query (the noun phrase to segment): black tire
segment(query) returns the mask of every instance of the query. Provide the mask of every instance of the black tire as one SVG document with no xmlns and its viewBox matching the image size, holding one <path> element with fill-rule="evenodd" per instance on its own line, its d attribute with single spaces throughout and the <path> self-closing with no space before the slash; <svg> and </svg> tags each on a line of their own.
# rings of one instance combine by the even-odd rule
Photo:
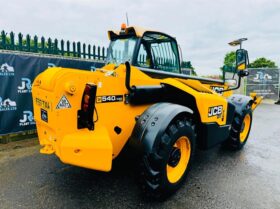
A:
<svg viewBox="0 0 280 209">
<path fill-rule="evenodd" d="M 163 200 L 170 196 L 177 190 L 178 190 L 186 178 L 187 174 L 190 169 L 194 154 L 196 141 L 195 140 L 196 137 L 195 132 L 195 127 L 191 120 L 185 117 L 181 117 L 173 120 L 166 129 L 160 138 L 155 142 L 155 146 L 152 153 L 144 153 L 141 158 L 140 169 L 139 175 L 140 174 L 139 182 L 142 190 L 145 196 L 149 198 L 159 200 Z M 189 142 L 188 147 L 190 147 L 190 155 L 188 151 L 189 159 L 185 169 L 181 176 L 178 181 L 171 183 L 168 178 L 167 170 L 167 166 L 173 163 L 172 166 L 176 166 L 172 160 L 176 160 L 179 156 L 173 153 L 177 152 L 176 147 L 173 147 L 179 138 L 181 140 L 186 140 L 186 137 Z M 178 164 L 182 165 L 181 160 L 182 153 L 181 155 Z"/>
<path fill-rule="evenodd" d="M 232 150 L 239 150 L 243 148 L 246 143 L 250 133 L 252 122 L 252 110 L 250 109 L 248 109 L 241 114 L 243 115 L 235 114 L 232 124 L 229 137 L 225 144 L 226 146 L 227 147 Z M 244 121 L 246 117 L 250 116 L 250 123 L 247 131 L 246 132 L 245 136 L 243 135 L 242 137 L 242 134 L 244 130 Z"/>
</svg>

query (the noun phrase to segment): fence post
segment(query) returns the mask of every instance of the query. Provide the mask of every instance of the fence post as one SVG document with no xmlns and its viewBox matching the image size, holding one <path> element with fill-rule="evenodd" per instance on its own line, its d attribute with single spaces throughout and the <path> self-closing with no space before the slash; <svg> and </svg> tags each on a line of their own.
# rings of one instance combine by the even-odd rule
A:
<svg viewBox="0 0 280 209">
<path fill-rule="evenodd" d="M 66 44 L 67 46 L 66 45 L 67 49 L 67 56 L 70 56 L 70 41 L 68 40 Z"/>
<path fill-rule="evenodd" d="M 73 56 L 76 57 L 76 44 L 77 43 L 73 42 Z"/>
<path fill-rule="evenodd" d="M 23 37 L 22 33 L 19 33 L 18 36 L 18 42 L 19 50 L 22 51 L 23 49 Z"/>
<path fill-rule="evenodd" d="M 12 32 L 10 32 L 10 37 L 11 45 L 11 49 L 14 50 L 15 48 L 15 44 L 14 33 Z"/>
<path fill-rule="evenodd" d="M 4 30 L 1 32 L 1 46 L 2 44 L 1 48 L 6 49 L 6 34 Z"/>
<path fill-rule="evenodd" d="M 51 38 L 48 38 L 48 45 L 47 43 L 48 47 L 48 54 L 51 54 L 52 50 L 52 42 Z"/>
<path fill-rule="evenodd" d="M 96 46 L 94 44 L 93 49 L 93 59 L 96 59 Z"/>
<path fill-rule="evenodd" d="M 86 45 L 87 44 L 83 43 L 83 58 L 86 58 Z"/>
<path fill-rule="evenodd" d="M 42 53 L 45 53 L 45 38 L 43 37 L 41 37 L 41 47 Z"/>
<path fill-rule="evenodd" d="M 89 43 L 88 48 L 88 58 L 91 59 L 91 45 Z"/>
<path fill-rule="evenodd" d="M 38 52 L 38 38 L 36 34 L 33 39 L 34 41 L 33 51 L 36 52 Z"/>
<path fill-rule="evenodd" d="M 98 46 L 97 52 L 98 60 L 100 60 L 100 46 Z"/>
<path fill-rule="evenodd" d="M 77 54 L 80 59 L 81 56 L 81 43 L 79 42 L 77 42 Z"/>
<path fill-rule="evenodd" d="M 64 56 L 64 40 L 61 40 L 61 49 L 60 52 L 61 50 L 61 55 Z"/>
<path fill-rule="evenodd" d="M 56 38 L 54 41 L 54 54 L 58 54 L 58 41 Z"/>
<path fill-rule="evenodd" d="M 30 36 L 31 35 L 27 34 L 26 39 L 26 49 L 29 53 L 30 51 Z"/>
</svg>

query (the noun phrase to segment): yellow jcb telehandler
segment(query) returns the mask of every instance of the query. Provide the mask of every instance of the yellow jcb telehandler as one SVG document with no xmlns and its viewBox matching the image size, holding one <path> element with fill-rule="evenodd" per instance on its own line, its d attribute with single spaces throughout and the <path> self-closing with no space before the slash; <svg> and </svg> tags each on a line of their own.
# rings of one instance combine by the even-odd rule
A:
<svg viewBox="0 0 280 209">
<path fill-rule="evenodd" d="M 181 72 L 180 63 L 180 55 L 176 39 L 164 33 L 135 27 L 122 25 L 121 31 L 108 31 L 110 43 L 105 66 L 92 72 L 58 67 L 49 68 L 37 76 L 32 86 L 34 113 L 40 144 L 43 148 L 39 151 L 44 154 L 56 154 L 63 163 L 103 171 L 111 171 L 112 162 L 120 153 L 127 144 L 139 156 L 139 182 L 145 194 L 154 198 L 163 199 L 175 192 L 183 184 L 191 165 L 195 149 L 207 149 L 221 143 L 232 149 L 239 150 L 246 144 L 252 124 L 252 112 L 261 101 L 261 98 L 255 95 L 247 96 L 232 94 L 232 90 L 238 88 L 242 77 L 247 76 L 248 52 L 241 47 L 242 39 L 229 43 L 233 45 L 240 45 L 240 49 L 236 50 L 236 70 L 238 77 L 238 82 L 203 78 L 186 75 Z"/>
</svg>

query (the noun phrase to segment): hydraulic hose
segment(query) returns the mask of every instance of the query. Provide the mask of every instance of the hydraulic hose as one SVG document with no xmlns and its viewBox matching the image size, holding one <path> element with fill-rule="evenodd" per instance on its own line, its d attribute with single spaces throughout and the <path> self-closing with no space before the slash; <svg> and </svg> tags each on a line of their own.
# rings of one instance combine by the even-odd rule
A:
<svg viewBox="0 0 280 209">
<path fill-rule="evenodd" d="M 126 72 L 125 85 L 128 91 L 131 92 L 132 90 L 131 86 L 130 85 L 130 81 L 131 69 L 130 64 L 127 60 L 125 63 L 126 68 Z"/>
</svg>

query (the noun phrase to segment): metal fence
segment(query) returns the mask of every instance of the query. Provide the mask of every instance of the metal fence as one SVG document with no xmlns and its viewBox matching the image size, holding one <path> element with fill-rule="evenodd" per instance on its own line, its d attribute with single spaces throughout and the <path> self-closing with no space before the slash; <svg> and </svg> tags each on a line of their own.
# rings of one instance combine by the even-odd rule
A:
<svg viewBox="0 0 280 209">
<path fill-rule="evenodd" d="M 16 35 L 14 32 L 10 32 L 9 34 L 2 30 L 0 37 L 0 49 L 7 50 L 12 50 L 28 52 L 48 54 L 58 55 L 72 57 L 92 59 L 101 60 L 105 60 L 107 53 L 107 48 L 99 46 L 87 44 L 79 42 L 73 42 L 55 39 L 53 40 L 50 38 L 46 39 L 43 35 L 40 40 L 36 34 L 33 38 L 28 34 L 24 37 L 22 33 Z"/>
</svg>

